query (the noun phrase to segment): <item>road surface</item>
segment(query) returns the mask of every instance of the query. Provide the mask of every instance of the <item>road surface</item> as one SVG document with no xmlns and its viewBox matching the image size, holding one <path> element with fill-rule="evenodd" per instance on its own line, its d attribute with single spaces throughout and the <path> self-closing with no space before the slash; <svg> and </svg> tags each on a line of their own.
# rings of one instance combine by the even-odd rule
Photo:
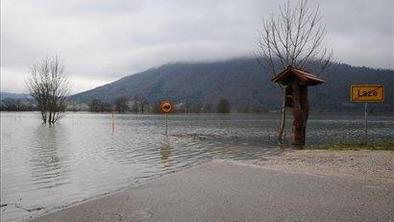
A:
<svg viewBox="0 0 394 222">
<path fill-rule="evenodd" d="M 179 222 L 192 221 L 358 221 L 394 221 L 394 184 L 388 183 L 376 183 L 372 184 L 353 179 L 297 173 L 270 169 L 224 161 L 214 161 L 180 172 L 168 175 L 138 186 L 131 187 L 126 190 L 114 193 L 98 199 L 88 201 L 35 219 L 36 222 L 61 221 L 164 221 Z"/>
</svg>

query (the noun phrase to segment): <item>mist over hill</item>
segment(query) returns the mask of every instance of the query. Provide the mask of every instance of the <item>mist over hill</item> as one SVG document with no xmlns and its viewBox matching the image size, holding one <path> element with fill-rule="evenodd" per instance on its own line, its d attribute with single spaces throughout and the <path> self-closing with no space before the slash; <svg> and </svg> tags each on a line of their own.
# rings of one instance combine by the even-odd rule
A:
<svg viewBox="0 0 394 222">
<path fill-rule="evenodd" d="M 6 99 L 31 99 L 31 98 L 30 94 L 17 93 L 1 92 L 0 91 L 0 96 L 1 100 Z"/>
<path fill-rule="evenodd" d="M 143 72 L 127 76 L 116 81 L 72 96 L 71 100 L 88 103 L 95 98 L 107 102 L 112 102 L 121 95 L 132 99 L 137 95 L 146 97 L 152 103 L 162 99 L 171 98 L 175 103 L 194 104 L 216 104 L 222 97 L 229 100 L 234 111 L 246 112 L 278 110 L 281 103 L 281 92 L 279 87 L 271 82 L 271 75 L 266 72 L 258 62 L 256 58 L 239 58 L 224 61 L 196 63 L 173 63 L 150 69 Z M 326 80 L 325 84 L 310 88 L 310 98 L 312 111 L 321 112 L 337 112 L 359 110 L 362 105 L 349 102 L 350 84 L 385 84 L 385 103 L 371 105 L 372 111 L 381 112 L 393 112 L 394 106 L 394 70 L 375 69 L 364 67 L 356 67 L 345 64 L 335 63 L 318 76 Z"/>
</svg>

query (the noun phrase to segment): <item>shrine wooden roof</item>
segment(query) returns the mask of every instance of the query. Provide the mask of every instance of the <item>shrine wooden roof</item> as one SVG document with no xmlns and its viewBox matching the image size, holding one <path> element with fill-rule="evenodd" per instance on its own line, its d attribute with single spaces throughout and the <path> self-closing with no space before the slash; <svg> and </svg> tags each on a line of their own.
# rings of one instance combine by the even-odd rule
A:
<svg viewBox="0 0 394 222">
<path fill-rule="evenodd" d="M 281 84 L 286 85 L 290 84 L 290 82 L 296 79 L 297 79 L 301 81 L 303 85 L 312 86 L 321 84 L 325 82 L 324 80 L 316 76 L 311 73 L 301 69 L 293 67 L 294 66 L 288 66 L 287 68 L 272 78 L 273 82 Z"/>
</svg>

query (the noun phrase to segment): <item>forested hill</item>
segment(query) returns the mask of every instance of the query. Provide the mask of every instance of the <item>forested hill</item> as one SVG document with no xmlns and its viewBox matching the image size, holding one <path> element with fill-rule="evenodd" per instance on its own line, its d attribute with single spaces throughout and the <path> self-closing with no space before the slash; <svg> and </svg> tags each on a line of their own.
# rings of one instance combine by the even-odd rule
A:
<svg viewBox="0 0 394 222">
<path fill-rule="evenodd" d="M 271 82 L 271 76 L 261 66 L 255 58 L 241 58 L 224 61 L 204 63 L 178 63 L 168 64 L 139 73 L 125 77 L 109 84 L 72 96 L 73 100 L 87 103 L 94 99 L 99 99 L 110 103 L 119 96 L 126 96 L 131 99 L 137 95 L 146 97 L 150 103 L 165 98 L 172 98 L 176 103 L 197 104 L 211 104 L 215 105 L 220 98 L 225 98 L 229 100 L 234 111 L 266 111 L 279 109 L 281 101 L 280 88 Z M 354 109 L 359 110 L 360 104 L 349 103 L 350 84 L 385 84 L 385 103 L 372 105 L 373 110 L 380 112 L 394 112 L 394 70 L 373 69 L 365 67 L 356 67 L 345 64 L 333 64 L 324 72 L 319 75 L 326 80 L 325 84 L 311 88 L 310 95 L 312 110 L 319 112 L 332 111 L 350 111 Z"/>
</svg>

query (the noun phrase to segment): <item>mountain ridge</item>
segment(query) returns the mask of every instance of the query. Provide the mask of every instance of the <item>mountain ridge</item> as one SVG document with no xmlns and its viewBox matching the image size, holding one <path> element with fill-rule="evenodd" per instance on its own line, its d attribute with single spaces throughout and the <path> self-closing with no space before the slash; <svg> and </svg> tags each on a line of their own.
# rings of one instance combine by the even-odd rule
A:
<svg viewBox="0 0 394 222">
<path fill-rule="evenodd" d="M 245 57 L 213 62 L 186 62 L 170 63 L 121 78 L 111 83 L 71 96 L 72 100 L 88 103 L 93 99 L 98 99 L 108 102 L 113 102 L 117 97 L 125 96 L 131 99 L 137 95 L 146 97 L 152 103 L 158 100 L 170 98 L 177 103 L 194 104 L 216 104 L 219 99 L 224 98 L 228 99 L 233 107 L 239 111 L 276 110 L 280 108 L 281 100 L 280 88 L 271 82 L 272 76 L 267 73 L 258 62 L 256 58 Z M 351 66 L 343 63 L 335 63 L 320 74 L 321 78 L 325 79 L 326 83 L 320 86 L 310 88 L 310 98 L 312 107 L 322 111 L 326 110 L 337 111 L 346 110 L 359 104 L 349 103 L 349 93 L 350 85 L 367 83 L 374 84 L 386 84 L 386 101 L 382 104 L 374 104 L 377 110 L 392 111 L 394 106 L 394 94 L 393 90 L 394 82 L 394 70 Z"/>
</svg>

